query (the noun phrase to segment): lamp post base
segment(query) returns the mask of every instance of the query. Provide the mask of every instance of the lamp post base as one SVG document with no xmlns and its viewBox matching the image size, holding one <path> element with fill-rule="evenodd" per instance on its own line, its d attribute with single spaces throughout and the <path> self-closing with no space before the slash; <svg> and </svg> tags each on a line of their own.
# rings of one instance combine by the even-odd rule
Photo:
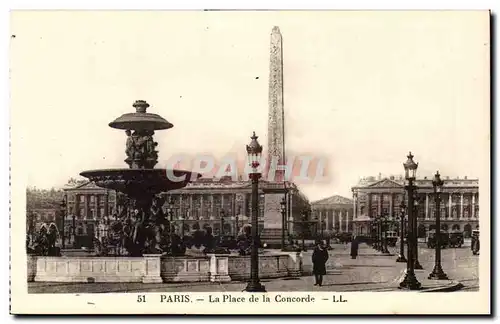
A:
<svg viewBox="0 0 500 324">
<path fill-rule="evenodd" d="M 439 265 L 436 265 L 431 273 L 429 274 L 428 279 L 435 280 L 448 280 L 448 278 L 447 276 L 442 269 L 443 268 Z"/>
<path fill-rule="evenodd" d="M 396 262 L 401 263 L 406 263 L 407 261 L 407 260 L 404 255 L 399 255 L 396 261 Z"/>
<path fill-rule="evenodd" d="M 416 260 L 414 264 L 414 269 L 417 270 L 423 270 L 423 268 L 421 264 L 420 264 L 418 260 Z"/>
<path fill-rule="evenodd" d="M 399 289 L 418 290 L 422 288 L 421 285 L 421 284 L 417 279 L 414 273 L 409 274 L 408 272 L 405 276 L 405 277 L 401 283 L 399 285 Z"/>
<path fill-rule="evenodd" d="M 266 292 L 265 287 L 266 286 L 262 285 L 259 281 L 254 282 L 252 281 L 249 281 L 244 291 L 249 292 Z"/>
</svg>

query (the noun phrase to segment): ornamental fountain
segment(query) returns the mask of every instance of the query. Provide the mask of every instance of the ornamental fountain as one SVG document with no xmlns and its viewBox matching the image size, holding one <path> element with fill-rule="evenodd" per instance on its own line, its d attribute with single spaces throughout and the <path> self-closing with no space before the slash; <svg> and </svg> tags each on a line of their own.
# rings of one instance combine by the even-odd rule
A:
<svg viewBox="0 0 500 324">
<path fill-rule="evenodd" d="M 125 152 L 127 157 L 125 161 L 130 168 L 89 170 L 80 173 L 98 186 L 124 193 L 129 200 L 128 210 L 120 214 L 112 226 L 113 231 L 120 234 L 120 240 L 130 256 L 139 256 L 152 253 L 165 254 L 173 249 L 171 238 L 171 227 L 161 208 L 162 200 L 156 196 L 164 192 L 185 187 L 188 183 L 197 179 L 201 175 L 184 170 L 170 170 L 158 168 L 154 168 L 158 161 L 157 143 L 153 138 L 155 131 L 170 129 L 173 125 L 159 115 L 145 112 L 150 105 L 145 101 L 137 100 L 133 105 L 137 112 L 124 114 L 109 124 L 112 128 L 124 130 L 127 135 L 126 148 Z"/>
</svg>

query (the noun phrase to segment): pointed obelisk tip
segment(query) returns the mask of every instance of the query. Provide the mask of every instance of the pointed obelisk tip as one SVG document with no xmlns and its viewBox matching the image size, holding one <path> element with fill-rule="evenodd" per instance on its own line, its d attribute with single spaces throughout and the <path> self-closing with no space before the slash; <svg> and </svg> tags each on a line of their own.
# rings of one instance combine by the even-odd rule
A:
<svg viewBox="0 0 500 324">
<path fill-rule="evenodd" d="M 272 33 L 275 33 L 280 34 L 280 30 L 278 26 L 274 26 L 272 30 Z"/>
</svg>

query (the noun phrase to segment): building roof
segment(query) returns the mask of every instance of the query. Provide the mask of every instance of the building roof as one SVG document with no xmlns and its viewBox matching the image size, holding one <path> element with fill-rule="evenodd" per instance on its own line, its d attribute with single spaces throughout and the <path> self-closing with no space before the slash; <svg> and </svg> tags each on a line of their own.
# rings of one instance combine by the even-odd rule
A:
<svg viewBox="0 0 500 324">
<path fill-rule="evenodd" d="M 329 197 L 313 202 L 312 203 L 313 206 L 322 205 L 340 205 L 353 204 L 353 200 L 342 196 L 336 195 L 332 195 L 334 196 Z"/>
<path fill-rule="evenodd" d="M 396 177 L 384 178 L 367 177 L 361 179 L 358 184 L 352 187 L 352 189 L 358 189 L 381 188 L 399 188 L 403 189 L 405 184 L 405 180 L 401 177 L 397 178 Z M 443 188 L 449 187 L 451 188 L 456 187 L 478 187 L 479 183 L 479 179 L 473 179 L 461 178 L 451 179 L 449 177 L 442 179 L 444 183 Z M 421 179 L 416 179 L 414 184 L 418 187 L 426 187 L 433 188 L 432 179 L 425 178 Z"/>
<path fill-rule="evenodd" d="M 108 190 L 108 189 L 97 186 L 94 182 L 86 181 L 87 182 L 78 183 L 72 186 L 70 185 L 65 186 L 64 191 L 79 190 Z"/>
</svg>

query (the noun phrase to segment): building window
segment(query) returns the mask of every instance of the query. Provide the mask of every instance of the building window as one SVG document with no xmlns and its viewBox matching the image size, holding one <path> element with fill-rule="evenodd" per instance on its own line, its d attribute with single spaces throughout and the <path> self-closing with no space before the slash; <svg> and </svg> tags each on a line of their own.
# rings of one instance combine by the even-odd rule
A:
<svg viewBox="0 0 500 324">
<path fill-rule="evenodd" d="M 105 209 L 104 208 L 100 208 L 100 215 L 101 217 L 104 216 L 105 212 Z"/>
<path fill-rule="evenodd" d="M 80 195 L 79 198 L 81 203 L 83 203 L 85 200 L 85 196 L 84 195 Z"/>
</svg>

